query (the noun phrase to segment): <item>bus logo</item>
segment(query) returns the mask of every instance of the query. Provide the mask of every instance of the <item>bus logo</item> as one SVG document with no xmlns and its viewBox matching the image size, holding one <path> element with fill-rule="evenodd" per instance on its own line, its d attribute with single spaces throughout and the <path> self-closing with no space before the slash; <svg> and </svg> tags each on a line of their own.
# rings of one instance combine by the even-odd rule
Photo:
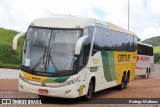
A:
<svg viewBox="0 0 160 107">
<path fill-rule="evenodd" d="M 93 64 L 99 64 L 100 63 L 98 59 L 92 59 Z"/>
<path fill-rule="evenodd" d="M 42 80 L 38 77 L 32 77 L 33 80 Z"/>
<path fill-rule="evenodd" d="M 150 58 L 148 57 L 142 57 L 141 55 L 140 60 L 140 61 L 145 62 L 149 62 L 150 60 Z"/>
<path fill-rule="evenodd" d="M 128 54 L 129 55 L 125 54 L 119 54 L 118 58 L 118 62 L 121 62 L 130 61 L 130 55 Z"/>
<path fill-rule="evenodd" d="M 45 83 L 43 82 L 42 81 L 42 86 L 45 87 Z"/>
</svg>

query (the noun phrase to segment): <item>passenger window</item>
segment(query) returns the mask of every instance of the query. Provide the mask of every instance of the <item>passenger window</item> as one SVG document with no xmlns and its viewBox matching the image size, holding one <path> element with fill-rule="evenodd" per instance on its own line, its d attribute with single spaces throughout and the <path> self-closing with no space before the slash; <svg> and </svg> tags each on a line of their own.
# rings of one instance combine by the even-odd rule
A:
<svg viewBox="0 0 160 107">
<path fill-rule="evenodd" d="M 111 51 L 112 43 L 112 39 L 111 35 L 110 35 L 108 30 L 106 29 L 104 29 L 103 34 L 104 40 L 103 38 L 104 42 L 104 50 L 109 51 Z"/>
<path fill-rule="evenodd" d="M 91 46 L 84 45 L 86 46 L 82 46 L 80 55 L 79 60 L 79 66 L 81 69 L 84 65 L 85 66 L 88 61 L 89 53 L 89 47 Z"/>
<path fill-rule="evenodd" d="M 98 51 L 103 49 L 104 48 L 103 45 L 103 28 L 97 27 L 96 30 L 96 34 L 95 35 L 93 48 L 92 55 L 96 53 Z"/>
</svg>

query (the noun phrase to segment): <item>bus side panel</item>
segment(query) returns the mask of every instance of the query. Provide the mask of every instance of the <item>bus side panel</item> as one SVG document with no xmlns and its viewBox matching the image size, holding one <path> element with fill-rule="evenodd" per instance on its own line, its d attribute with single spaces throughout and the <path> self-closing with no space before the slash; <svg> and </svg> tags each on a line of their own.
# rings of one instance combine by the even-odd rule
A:
<svg viewBox="0 0 160 107">
<path fill-rule="evenodd" d="M 129 81 L 133 80 L 135 76 L 136 60 L 136 52 L 121 52 L 105 51 L 101 51 L 102 60 L 103 66 L 103 71 L 106 83 L 110 83 L 110 87 L 111 87 L 116 86 L 120 84 L 121 84 L 123 73 L 125 71 L 127 75 L 128 71 L 130 71 L 130 74 Z M 109 87 L 105 87 L 105 88 L 109 88 Z M 99 72 L 101 72 L 100 70 Z"/>
<path fill-rule="evenodd" d="M 95 92 L 98 91 L 108 88 L 110 88 L 111 84 L 111 77 L 109 73 L 111 71 L 105 71 L 108 69 L 109 65 L 106 65 L 104 69 L 104 62 L 105 58 L 107 58 L 106 56 L 102 55 L 101 51 L 100 51 L 96 53 L 92 56 L 91 56 L 88 67 L 90 68 L 90 73 L 88 73 L 88 78 L 89 76 L 94 74 L 96 78 L 95 88 Z"/>
<path fill-rule="evenodd" d="M 114 56 L 112 51 L 107 51 L 109 52 L 105 51 L 101 51 L 103 64 L 104 74 L 106 81 L 109 82 L 117 79 L 115 68 Z"/>
<path fill-rule="evenodd" d="M 130 71 L 130 74 L 129 81 L 133 80 L 135 76 L 136 61 L 136 52 L 114 52 L 115 67 L 116 70 L 117 80 L 116 79 L 117 84 L 121 84 L 123 73 L 125 71 L 127 75 L 128 71 Z"/>
<path fill-rule="evenodd" d="M 102 51 L 101 54 L 102 54 L 103 68 L 104 72 L 103 70 L 105 78 L 105 81 L 110 82 L 110 87 L 117 86 L 118 84 L 116 82 L 117 78 L 118 79 L 115 66 L 114 53 L 113 51 Z"/>
<path fill-rule="evenodd" d="M 146 71 L 148 67 L 149 70 L 149 67 L 152 73 L 154 67 L 153 66 L 153 56 L 142 55 L 138 55 L 137 58 L 136 71 L 136 75 L 138 76 L 142 75 L 146 75 Z"/>
</svg>

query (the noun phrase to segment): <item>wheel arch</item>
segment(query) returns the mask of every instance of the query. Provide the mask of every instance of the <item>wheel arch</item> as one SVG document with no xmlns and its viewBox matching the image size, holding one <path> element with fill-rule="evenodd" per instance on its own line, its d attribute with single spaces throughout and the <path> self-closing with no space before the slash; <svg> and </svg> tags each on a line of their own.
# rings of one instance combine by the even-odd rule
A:
<svg viewBox="0 0 160 107">
<path fill-rule="evenodd" d="M 86 87 L 86 91 L 85 94 L 87 94 L 88 90 L 88 88 L 90 81 L 93 81 L 94 85 L 94 91 L 95 93 L 96 81 L 96 76 L 95 75 L 91 75 L 87 81 Z"/>
<path fill-rule="evenodd" d="M 91 76 L 90 81 L 88 82 L 93 81 L 94 87 L 94 91 L 95 93 L 96 81 L 96 77 L 95 76 Z"/>
</svg>

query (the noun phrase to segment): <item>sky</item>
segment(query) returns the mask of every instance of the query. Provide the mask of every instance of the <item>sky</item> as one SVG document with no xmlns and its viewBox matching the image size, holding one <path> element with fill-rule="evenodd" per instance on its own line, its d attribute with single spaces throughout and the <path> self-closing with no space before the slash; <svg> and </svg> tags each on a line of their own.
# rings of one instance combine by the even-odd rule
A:
<svg viewBox="0 0 160 107">
<path fill-rule="evenodd" d="M 127 30 L 128 28 L 128 0 L 0 0 L 0 27 L 8 29 L 11 29 L 16 30 L 20 32 L 25 32 L 32 21 L 38 18 L 43 17 L 50 17 L 57 14 L 72 15 L 83 17 L 90 17 L 95 18 L 113 23 Z M 130 7 L 129 24 L 129 30 L 135 32 L 140 39 L 143 40 L 152 37 L 156 36 L 160 36 L 160 0 L 129 0 Z"/>
</svg>

